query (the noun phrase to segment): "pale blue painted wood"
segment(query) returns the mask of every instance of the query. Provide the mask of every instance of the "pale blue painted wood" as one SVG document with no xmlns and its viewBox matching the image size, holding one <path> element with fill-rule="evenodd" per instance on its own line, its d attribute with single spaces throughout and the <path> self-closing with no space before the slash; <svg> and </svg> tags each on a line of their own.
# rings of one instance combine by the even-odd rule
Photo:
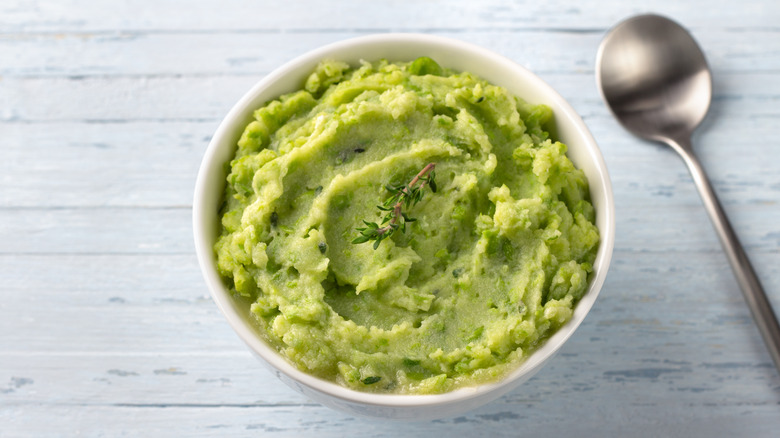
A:
<svg viewBox="0 0 780 438">
<path fill-rule="evenodd" d="M 649 9 L 645 2 L 601 1 L 389 1 L 301 2 L 199 1 L 187 5 L 171 0 L 109 2 L 8 0 L 0 3 L 0 379 L 0 436 L 350 436 L 383 437 L 563 435 L 596 436 L 776 436 L 780 426 L 780 380 L 763 346 L 683 164 L 670 150 L 636 140 L 621 130 L 600 102 L 593 75 L 596 48 L 604 31 L 623 17 Z M 251 357 L 210 300 L 193 253 L 190 219 L 193 185 L 200 158 L 219 120 L 244 91 L 275 66 L 321 44 L 385 30 L 429 32 L 471 41 L 515 59 L 541 75 L 577 108 L 600 144 L 613 179 L 617 209 L 617 240 L 612 268 L 596 307 L 559 355 L 530 382 L 497 401 L 464 416 L 425 423 L 387 423 L 349 417 L 317 405 L 278 382 Z M 703 45 L 715 77 L 713 110 L 694 140 L 703 162 L 775 306 L 780 309 L 780 27 L 780 3 L 768 0 L 718 5 L 707 1 L 679 2 L 668 0 L 653 3 L 652 10 L 682 21 Z"/>
</svg>

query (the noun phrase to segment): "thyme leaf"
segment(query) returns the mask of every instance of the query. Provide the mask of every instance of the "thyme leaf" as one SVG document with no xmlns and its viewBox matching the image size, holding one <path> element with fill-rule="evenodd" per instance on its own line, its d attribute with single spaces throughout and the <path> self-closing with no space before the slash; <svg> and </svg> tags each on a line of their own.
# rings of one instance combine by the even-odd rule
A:
<svg viewBox="0 0 780 438">
<path fill-rule="evenodd" d="M 361 380 L 362 383 L 366 385 L 370 385 L 378 382 L 382 379 L 381 378 L 380 376 L 369 376 L 371 377 L 367 377 Z"/>
<path fill-rule="evenodd" d="M 416 219 L 407 215 L 402 209 L 408 209 L 422 200 L 425 186 L 429 187 L 434 194 L 437 190 L 435 179 L 435 163 L 428 163 L 408 184 L 402 185 L 387 184 L 385 187 L 392 195 L 381 205 L 376 206 L 381 211 L 387 212 L 380 223 L 363 221 L 366 226 L 356 229 L 361 234 L 352 240 L 352 244 L 359 244 L 374 240 L 373 248 L 376 250 L 379 246 L 381 241 L 389 237 L 398 229 L 405 233 L 407 222 L 412 222 Z"/>
</svg>

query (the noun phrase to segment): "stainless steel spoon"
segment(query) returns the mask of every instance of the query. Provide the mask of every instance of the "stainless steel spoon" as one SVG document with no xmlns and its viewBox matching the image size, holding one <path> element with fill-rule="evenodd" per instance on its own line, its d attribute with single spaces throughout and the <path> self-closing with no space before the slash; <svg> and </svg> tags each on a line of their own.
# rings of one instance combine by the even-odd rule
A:
<svg viewBox="0 0 780 438">
<path fill-rule="evenodd" d="M 680 154 L 688 167 L 718 234 L 741 289 L 776 366 L 780 371 L 780 327 L 767 297 L 704 172 L 691 147 L 691 134 L 707 113 L 711 101 L 712 85 L 711 74 L 703 53 L 690 34 L 675 22 L 657 15 L 640 15 L 623 21 L 609 31 L 599 47 L 596 65 L 597 82 L 603 98 L 619 122 L 629 131 L 639 137 L 667 144 Z"/>
</svg>

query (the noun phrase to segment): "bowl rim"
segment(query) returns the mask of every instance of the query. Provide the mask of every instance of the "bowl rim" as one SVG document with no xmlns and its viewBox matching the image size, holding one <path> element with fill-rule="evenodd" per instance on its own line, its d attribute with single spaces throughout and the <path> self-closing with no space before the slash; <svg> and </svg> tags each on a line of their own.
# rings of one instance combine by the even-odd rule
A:
<svg viewBox="0 0 780 438">
<path fill-rule="evenodd" d="M 613 252 L 615 231 L 615 211 L 612 187 L 605 161 L 595 140 L 581 118 L 566 100 L 549 85 L 529 70 L 513 61 L 486 48 L 456 39 L 426 34 L 406 33 L 387 33 L 356 37 L 328 44 L 297 56 L 265 76 L 246 92 L 222 120 L 205 151 L 197 176 L 193 202 L 193 229 L 196 252 L 200 267 L 213 299 L 233 329 L 252 351 L 269 365 L 289 378 L 328 396 L 350 403 L 396 408 L 454 404 L 493 392 L 537 371 L 547 360 L 551 358 L 574 333 L 592 307 L 604 283 Z M 257 107 L 251 105 L 260 92 L 273 86 L 288 75 L 315 61 L 331 58 L 328 54 L 357 47 L 365 51 L 373 45 L 396 44 L 404 45 L 425 44 L 463 52 L 467 56 L 499 66 L 538 89 L 555 105 L 556 120 L 564 119 L 570 123 L 585 146 L 590 161 L 595 165 L 596 181 L 589 180 L 591 195 L 597 190 L 603 193 L 602 205 L 596 209 L 597 214 L 606 213 L 603 229 L 599 228 L 601 240 L 594 268 L 595 273 L 586 292 L 576 305 L 571 319 L 540 345 L 518 366 L 497 381 L 469 386 L 438 394 L 389 394 L 362 392 L 314 376 L 296 368 L 264 341 L 237 311 L 229 293 L 216 270 L 212 242 L 207 240 L 207 216 L 216 213 L 208 211 L 204 195 L 213 182 L 208 173 L 215 173 L 214 166 L 224 167 L 225 162 L 218 159 L 218 153 L 228 139 L 235 139 L 234 125 L 243 120 Z"/>
</svg>

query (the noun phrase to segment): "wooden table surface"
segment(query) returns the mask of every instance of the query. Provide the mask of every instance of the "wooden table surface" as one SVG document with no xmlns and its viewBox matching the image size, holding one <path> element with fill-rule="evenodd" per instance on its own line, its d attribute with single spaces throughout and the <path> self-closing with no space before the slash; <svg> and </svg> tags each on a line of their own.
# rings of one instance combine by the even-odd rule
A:
<svg viewBox="0 0 780 438">
<path fill-rule="evenodd" d="M 756 329 L 684 164 L 671 150 L 632 138 L 613 120 L 598 96 L 594 75 L 595 52 L 605 31 L 619 20 L 640 12 L 656 11 L 683 23 L 703 46 L 714 73 L 714 97 L 710 113 L 694 139 L 697 151 L 776 308 L 780 307 L 780 3 L 774 0 L 733 2 L 693 1 L 481 1 L 430 0 L 373 2 L 149 0 L 100 2 L 4 0 L 0 8 L 0 436 L 274 436 L 361 437 L 500 436 L 777 436 L 780 425 L 780 379 Z M 200 159 L 221 118 L 250 86 L 283 62 L 326 43 L 379 32 L 424 32 L 469 41 L 510 57 L 550 82 L 581 114 L 602 148 L 615 187 L 617 238 L 611 270 L 595 307 L 559 355 L 531 381 L 504 397 L 464 416 L 423 423 L 392 423 L 351 417 L 318 405 L 284 386 L 254 360 L 211 301 L 194 255 L 191 221 L 193 187 Z"/>
</svg>

